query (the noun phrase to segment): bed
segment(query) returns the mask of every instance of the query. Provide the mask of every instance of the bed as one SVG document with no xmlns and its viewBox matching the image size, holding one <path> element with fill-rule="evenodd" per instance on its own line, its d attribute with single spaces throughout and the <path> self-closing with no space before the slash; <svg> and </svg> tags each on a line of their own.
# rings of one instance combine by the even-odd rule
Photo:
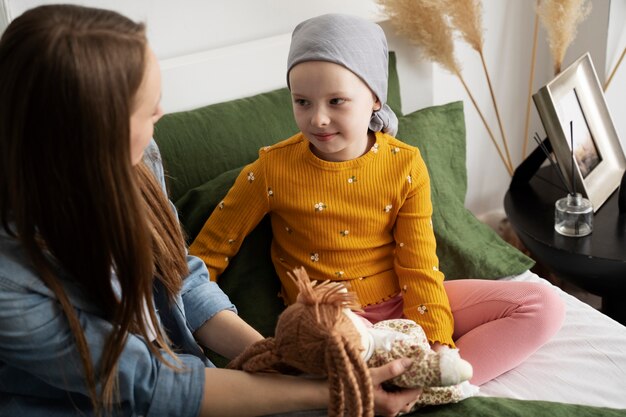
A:
<svg viewBox="0 0 626 417">
<path fill-rule="evenodd" d="M 162 61 L 163 81 L 163 104 L 166 114 L 155 127 L 155 138 L 161 150 L 171 199 L 176 205 L 189 240 L 193 239 L 207 217 L 226 192 L 243 166 L 256 158 L 259 148 L 276 142 L 297 132 L 292 118 L 289 95 L 285 87 L 284 70 L 289 39 L 287 34 Z M 520 366 L 483 385 L 478 396 L 456 404 L 422 409 L 420 415 L 510 416 L 543 415 L 568 416 L 626 416 L 626 328 L 593 308 L 553 286 L 566 303 L 567 311 L 564 325 L 556 335 Z M 462 101 L 427 107 L 401 116 L 398 137 L 421 148 L 432 178 L 435 229 L 441 266 L 448 279 L 478 278 L 549 282 L 531 272 L 532 261 L 504 242 L 488 227 L 478 221 L 463 205 L 467 190 L 464 111 Z M 270 227 L 266 218 L 245 241 L 240 251 L 219 282 L 237 306 L 243 318 L 266 335 L 272 334 L 274 323 L 283 306 L 277 297 L 278 285 L 269 256 Z M 396 69 L 396 59 L 402 59 L 402 51 L 395 51 L 390 62 L 389 105 L 400 114 L 402 109 L 401 79 Z M 223 83 L 223 79 L 237 79 L 241 82 Z"/>
</svg>

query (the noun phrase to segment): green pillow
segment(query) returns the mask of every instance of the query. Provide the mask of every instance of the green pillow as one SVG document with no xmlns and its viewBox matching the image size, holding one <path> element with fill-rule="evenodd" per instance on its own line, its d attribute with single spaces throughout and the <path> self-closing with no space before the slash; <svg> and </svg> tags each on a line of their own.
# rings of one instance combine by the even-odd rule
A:
<svg viewBox="0 0 626 417">
<path fill-rule="evenodd" d="M 433 222 L 437 243 L 437 254 L 439 258 L 441 271 L 445 274 L 447 279 L 472 278 L 492 279 L 521 273 L 533 266 L 534 262 L 519 251 L 502 240 L 492 229 L 475 218 L 464 205 L 467 188 L 465 142 L 465 128 L 463 110 L 463 103 L 459 101 L 439 106 L 429 107 L 399 118 L 398 138 L 411 145 L 418 147 L 426 163 L 430 175 L 433 210 Z"/>
<path fill-rule="evenodd" d="M 156 125 L 154 135 L 162 155 L 170 198 L 175 202 L 189 190 L 201 185 L 227 171 L 244 166 L 257 158 L 259 149 L 289 137 L 298 131 L 292 113 L 290 92 L 286 88 L 246 98 L 208 106 L 188 111 L 164 115 Z"/>
<path fill-rule="evenodd" d="M 388 91 L 387 104 L 394 112 L 398 117 L 402 115 L 402 110 L 400 92 L 400 88 L 399 79 L 396 67 L 396 56 L 394 52 L 390 50 L 389 55 L 388 83 Z"/>
</svg>

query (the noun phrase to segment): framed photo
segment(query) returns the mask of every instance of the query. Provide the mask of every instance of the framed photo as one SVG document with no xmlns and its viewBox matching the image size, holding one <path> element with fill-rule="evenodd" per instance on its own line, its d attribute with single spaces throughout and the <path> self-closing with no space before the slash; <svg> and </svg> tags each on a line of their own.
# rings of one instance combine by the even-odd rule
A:
<svg viewBox="0 0 626 417">
<path fill-rule="evenodd" d="M 623 174 L 626 169 L 626 158 L 622 149 L 589 53 L 585 53 L 534 95 L 533 99 L 563 175 L 568 182 L 569 189 L 580 193 L 591 201 L 595 213 L 619 186 Z"/>
</svg>

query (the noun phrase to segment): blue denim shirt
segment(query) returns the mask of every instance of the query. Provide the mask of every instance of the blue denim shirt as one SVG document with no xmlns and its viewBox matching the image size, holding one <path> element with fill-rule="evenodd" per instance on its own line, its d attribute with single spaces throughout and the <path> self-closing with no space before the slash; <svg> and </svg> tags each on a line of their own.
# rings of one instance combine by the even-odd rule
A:
<svg viewBox="0 0 626 417">
<path fill-rule="evenodd" d="M 83 368 L 76 350 L 73 336 L 55 296 L 38 277 L 19 242 L 10 236 L 0 226 L 0 416 L 47 416 L 92 415 L 90 402 L 83 377 Z M 169 368 L 151 354 L 144 339 L 133 334 L 129 336 L 119 361 L 119 407 L 114 409 L 114 415 L 135 416 L 197 416 L 204 386 L 204 368 L 212 365 L 194 339 L 192 333 L 215 314 L 226 309 L 235 311 L 234 306 L 216 284 L 208 280 L 208 272 L 203 261 L 188 255 L 189 275 L 184 281 L 182 290 L 171 306 L 161 297 L 157 281 L 154 294 L 158 317 L 173 343 L 180 351 L 178 358 L 186 369 L 179 371 Z M 82 295 L 79 289 L 69 281 L 64 281 L 64 286 L 77 313 L 95 363 L 100 356 L 112 325 L 93 304 Z M 144 159 L 164 185 L 163 171 L 158 150 L 154 141 L 146 151 Z"/>
</svg>

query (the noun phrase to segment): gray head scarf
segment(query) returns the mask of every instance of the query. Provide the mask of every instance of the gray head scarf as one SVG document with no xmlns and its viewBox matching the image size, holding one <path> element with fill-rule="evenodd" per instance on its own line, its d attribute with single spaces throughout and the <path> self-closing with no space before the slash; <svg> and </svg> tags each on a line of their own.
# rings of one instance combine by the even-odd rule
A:
<svg viewBox="0 0 626 417">
<path fill-rule="evenodd" d="M 373 131 L 383 131 L 392 135 L 396 135 L 398 123 L 397 117 L 386 103 L 387 95 L 388 71 L 388 48 L 385 34 L 379 25 L 358 17 L 342 14 L 327 14 L 309 19 L 301 23 L 294 29 L 288 58 L 287 82 L 289 83 L 289 71 L 297 64 L 307 61 L 326 61 L 342 65 L 361 78 L 376 95 L 381 104 L 381 109 L 372 113 L 369 128 Z"/>
</svg>

